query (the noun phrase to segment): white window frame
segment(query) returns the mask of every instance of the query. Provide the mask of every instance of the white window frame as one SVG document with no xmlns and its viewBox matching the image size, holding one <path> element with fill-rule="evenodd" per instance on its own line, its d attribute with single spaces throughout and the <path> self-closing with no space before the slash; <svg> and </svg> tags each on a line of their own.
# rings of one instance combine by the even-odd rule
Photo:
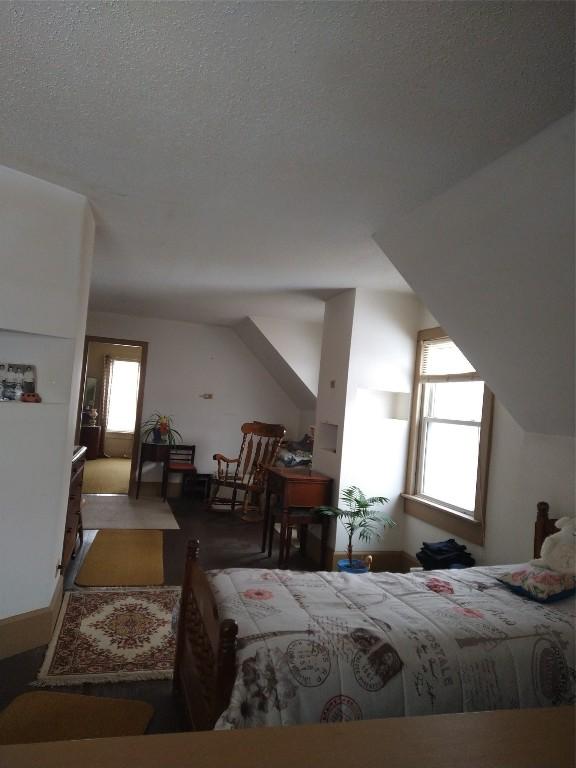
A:
<svg viewBox="0 0 576 768">
<path fill-rule="evenodd" d="M 426 383 L 457 381 L 481 381 L 481 377 L 476 372 L 440 375 L 421 375 L 422 357 L 426 341 L 451 339 L 440 327 L 422 331 L 418 334 L 410 422 L 410 433 L 404 505 L 406 513 L 476 543 L 482 544 L 484 540 L 486 503 L 493 409 L 493 395 L 485 384 L 484 389 L 481 422 L 431 418 L 424 413 L 425 403 L 424 391 Z M 450 504 L 424 495 L 420 491 L 422 486 L 423 458 L 425 448 L 426 426 L 432 421 L 443 421 L 448 423 L 480 426 L 480 437 L 476 487 L 475 503 L 473 512 L 461 509 Z"/>
</svg>

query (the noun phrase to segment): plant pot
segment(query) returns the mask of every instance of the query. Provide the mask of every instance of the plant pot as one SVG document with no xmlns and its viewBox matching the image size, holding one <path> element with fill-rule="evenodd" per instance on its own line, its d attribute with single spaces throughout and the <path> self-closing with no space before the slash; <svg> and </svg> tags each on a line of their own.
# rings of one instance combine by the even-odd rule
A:
<svg viewBox="0 0 576 768">
<path fill-rule="evenodd" d="M 350 565 L 350 561 L 346 558 L 338 561 L 337 566 L 338 571 L 342 572 L 351 573 L 355 573 L 359 574 L 363 573 L 367 573 L 369 570 L 368 566 L 362 561 L 357 559 L 352 559 L 352 565 Z"/>
<path fill-rule="evenodd" d="M 161 432 L 159 428 L 154 428 L 153 431 L 153 442 L 156 443 L 162 444 L 167 442 L 167 436 Z"/>
</svg>

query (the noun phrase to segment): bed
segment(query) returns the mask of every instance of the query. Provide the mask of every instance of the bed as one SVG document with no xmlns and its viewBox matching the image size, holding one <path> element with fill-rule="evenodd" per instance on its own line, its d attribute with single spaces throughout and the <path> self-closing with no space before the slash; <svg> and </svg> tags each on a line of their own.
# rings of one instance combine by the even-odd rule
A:
<svg viewBox="0 0 576 768">
<path fill-rule="evenodd" d="M 478 567 L 452 571 L 429 571 L 407 574 L 375 573 L 362 576 L 323 572 L 297 572 L 255 569 L 228 569 L 204 573 L 198 564 L 198 542 L 190 542 L 180 612 L 174 680 L 194 729 L 221 729 L 365 719 L 382 717 L 560 705 L 574 702 L 574 598 L 551 604 L 536 603 L 515 595 L 496 579 L 511 566 Z M 540 505 L 535 534 L 536 555 L 545 536 L 555 529 L 546 507 Z"/>
</svg>

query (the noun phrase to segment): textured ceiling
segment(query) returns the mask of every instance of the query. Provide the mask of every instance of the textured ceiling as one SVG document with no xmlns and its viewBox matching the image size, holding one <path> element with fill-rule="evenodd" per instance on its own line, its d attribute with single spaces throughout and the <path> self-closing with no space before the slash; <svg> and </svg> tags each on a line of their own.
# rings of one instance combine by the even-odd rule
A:
<svg viewBox="0 0 576 768">
<path fill-rule="evenodd" d="M 95 309 L 227 323 L 249 314 L 292 314 L 312 318 L 322 312 L 321 298 L 341 288 L 366 285 L 406 290 L 406 285 L 371 239 L 373 233 L 520 143 L 572 109 L 573 4 L 552 2 L 261 2 L 255 3 L 127 2 L 46 2 L 3 2 L 0 6 L 0 50 L 1 84 L 0 162 L 85 194 L 93 203 L 98 225 L 91 303 Z"/>
</svg>

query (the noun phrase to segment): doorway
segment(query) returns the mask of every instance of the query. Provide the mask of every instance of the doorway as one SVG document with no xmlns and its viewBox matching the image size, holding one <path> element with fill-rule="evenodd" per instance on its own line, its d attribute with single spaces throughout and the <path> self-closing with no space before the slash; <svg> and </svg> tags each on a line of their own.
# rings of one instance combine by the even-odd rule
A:
<svg viewBox="0 0 576 768">
<path fill-rule="evenodd" d="M 87 447 L 83 486 L 83 493 L 133 495 L 138 454 L 147 351 L 147 342 L 87 336 L 85 341 L 83 375 L 80 395 L 76 443 Z"/>
</svg>

